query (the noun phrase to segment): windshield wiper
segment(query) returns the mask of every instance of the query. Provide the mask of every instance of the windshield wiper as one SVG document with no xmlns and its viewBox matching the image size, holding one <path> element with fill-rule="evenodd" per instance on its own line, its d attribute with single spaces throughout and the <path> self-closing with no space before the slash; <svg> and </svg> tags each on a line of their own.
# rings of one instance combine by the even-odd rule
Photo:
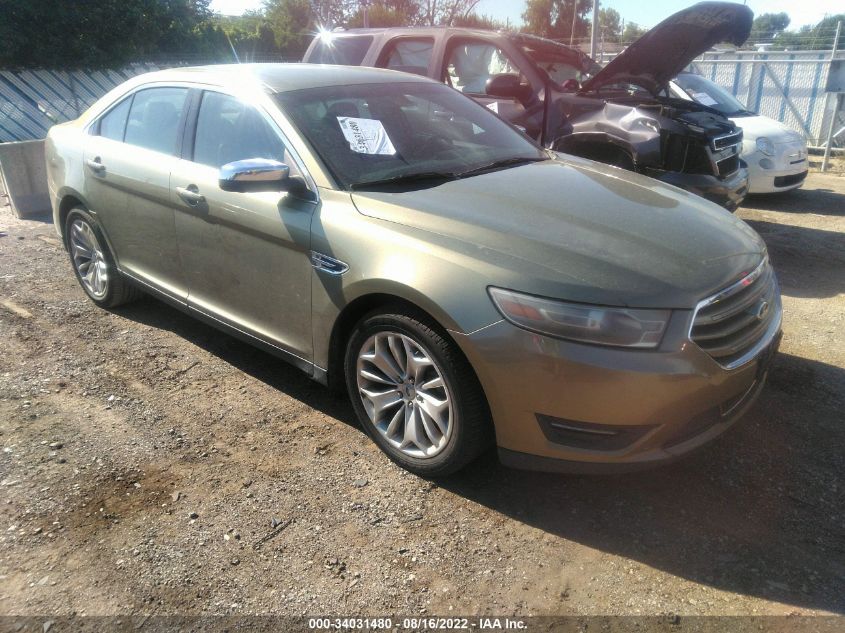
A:
<svg viewBox="0 0 845 633">
<path fill-rule="evenodd" d="M 457 177 L 461 178 L 476 175 L 486 172 L 532 162 L 540 162 L 549 160 L 549 156 L 543 157 L 536 156 L 534 157 L 512 157 L 496 161 L 465 171 L 457 173 Z"/>
<path fill-rule="evenodd" d="M 453 180 L 458 178 L 459 174 L 452 172 L 427 171 L 401 175 L 380 179 L 351 184 L 349 189 L 354 190 L 366 189 L 372 187 L 396 185 L 421 181 L 432 180 Z"/>
</svg>

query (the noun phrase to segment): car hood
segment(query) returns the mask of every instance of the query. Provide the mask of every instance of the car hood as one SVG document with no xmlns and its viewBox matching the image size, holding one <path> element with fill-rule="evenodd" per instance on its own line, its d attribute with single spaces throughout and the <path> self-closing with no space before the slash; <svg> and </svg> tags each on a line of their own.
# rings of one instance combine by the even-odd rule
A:
<svg viewBox="0 0 845 633">
<path fill-rule="evenodd" d="M 747 6 L 726 2 L 702 2 L 674 14 L 650 30 L 607 64 L 603 69 L 582 85 L 582 91 L 594 90 L 609 83 L 630 81 L 656 92 L 699 56 L 719 42 L 729 42 L 738 46 L 748 38 L 753 20 L 753 13 Z"/>
<path fill-rule="evenodd" d="M 757 115 L 749 116 L 732 117 L 731 120 L 739 127 L 743 129 L 743 137 L 745 141 L 756 141 L 757 138 L 764 137 L 769 138 L 774 144 L 787 143 L 805 142 L 805 137 L 800 133 L 790 128 L 784 124 L 768 117 Z"/>
<path fill-rule="evenodd" d="M 355 191 L 351 197 L 362 214 L 406 226 L 408 231 L 428 233 L 417 237 L 446 248 L 447 257 L 480 271 L 490 284 L 577 302 L 635 307 L 688 308 L 740 278 L 759 263 L 765 251 L 764 243 L 752 229 L 723 209 L 695 195 L 639 175 L 583 159 L 562 157 L 454 181 L 429 188 L 399 193 Z"/>
</svg>

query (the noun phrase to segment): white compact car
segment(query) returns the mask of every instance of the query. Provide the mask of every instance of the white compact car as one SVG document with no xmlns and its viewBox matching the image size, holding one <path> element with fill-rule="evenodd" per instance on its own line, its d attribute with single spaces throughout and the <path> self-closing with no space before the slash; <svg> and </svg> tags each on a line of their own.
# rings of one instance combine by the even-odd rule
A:
<svg viewBox="0 0 845 633">
<path fill-rule="evenodd" d="M 806 139 L 802 134 L 773 119 L 750 112 L 729 92 L 706 78 L 693 73 L 682 73 L 669 85 L 673 96 L 694 101 L 713 108 L 727 116 L 744 131 L 741 157 L 747 164 L 749 179 L 749 193 L 771 193 L 787 191 L 800 187 L 808 173 L 808 159 Z"/>
</svg>

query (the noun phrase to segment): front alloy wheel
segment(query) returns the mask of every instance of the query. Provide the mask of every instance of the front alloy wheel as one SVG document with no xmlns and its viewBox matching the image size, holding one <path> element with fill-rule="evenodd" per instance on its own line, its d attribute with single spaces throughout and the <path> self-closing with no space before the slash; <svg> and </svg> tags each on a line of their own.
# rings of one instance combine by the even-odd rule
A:
<svg viewBox="0 0 845 633">
<path fill-rule="evenodd" d="M 344 366 L 347 389 L 358 418 L 368 434 L 391 459 L 404 468 L 418 475 L 429 477 L 443 476 L 457 471 L 485 450 L 493 439 L 487 403 L 475 373 L 454 342 L 440 326 L 425 314 L 406 306 L 394 306 L 372 312 L 357 323 L 348 340 Z"/>
<path fill-rule="evenodd" d="M 362 403 L 374 427 L 395 448 L 408 456 L 419 458 L 433 457 L 443 450 L 450 438 L 452 413 L 451 398 L 440 369 L 421 346 L 408 336 L 394 332 L 380 332 L 369 337 L 360 350 L 357 365 L 357 384 Z"/>
</svg>

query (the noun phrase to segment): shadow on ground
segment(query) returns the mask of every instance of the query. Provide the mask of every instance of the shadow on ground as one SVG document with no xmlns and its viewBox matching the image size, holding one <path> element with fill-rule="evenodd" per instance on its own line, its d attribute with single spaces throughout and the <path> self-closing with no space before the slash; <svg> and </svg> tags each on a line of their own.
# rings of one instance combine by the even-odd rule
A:
<svg viewBox="0 0 845 633">
<path fill-rule="evenodd" d="M 784 193 L 770 194 L 757 194 L 748 196 L 743 202 L 742 207 L 750 209 L 775 211 L 799 214 L 813 214 L 837 216 L 845 216 L 845 194 L 823 187 L 814 187 L 810 184 L 799 189 Z"/>
<path fill-rule="evenodd" d="M 516 471 L 501 467 L 492 451 L 457 476 L 438 482 L 442 487 L 515 520 L 596 549 L 623 556 L 669 573 L 721 589 L 815 609 L 845 612 L 845 596 L 839 590 L 845 582 L 845 522 L 841 473 L 845 470 L 842 448 L 845 443 L 845 429 L 841 416 L 845 386 L 845 370 L 782 353 L 775 364 L 769 384 L 753 412 L 725 437 L 679 463 L 644 473 L 612 476 L 570 476 Z M 282 361 L 215 330 L 155 300 L 145 300 L 118 310 L 127 318 L 177 334 L 264 383 L 347 424 L 357 426 L 350 405 Z"/>
<path fill-rule="evenodd" d="M 783 294 L 794 297 L 815 298 L 834 297 L 845 291 L 845 235 L 841 232 L 748 219 L 746 221 L 766 242 L 771 259 L 779 278 Z"/>
</svg>

